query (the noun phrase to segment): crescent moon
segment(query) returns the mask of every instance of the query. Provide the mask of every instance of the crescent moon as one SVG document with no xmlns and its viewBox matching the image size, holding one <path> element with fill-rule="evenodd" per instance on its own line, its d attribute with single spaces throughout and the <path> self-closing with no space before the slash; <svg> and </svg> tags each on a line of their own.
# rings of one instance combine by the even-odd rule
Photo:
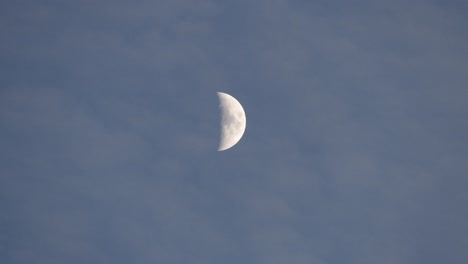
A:
<svg viewBox="0 0 468 264">
<path fill-rule="evenodd" d="M 235 98 L 228 94 L 220 92 L 218 92 L 219 104 L 221 115 L 221 129 L 220 140 L 218 150 L 219 151 L 227 150 L 233 146 L 240 140 L 244 133 L 246 126 L 246 118 L 244 110 L 242 106 Z"/>
</svg>

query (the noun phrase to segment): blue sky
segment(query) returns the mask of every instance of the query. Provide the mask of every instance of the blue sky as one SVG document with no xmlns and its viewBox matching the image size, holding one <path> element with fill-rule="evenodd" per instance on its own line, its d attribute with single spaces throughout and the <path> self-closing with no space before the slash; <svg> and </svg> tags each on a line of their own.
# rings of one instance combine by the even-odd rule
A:
<svg viewBox="0 0 468 264">
<path fill-rule="evenodd" d="M 186 1 L 22 1 L 0 3 L 0 234 L 0 263 L 315 263 L 464 263 L 468 257 L 468 194 L 468 137 L 467 13 L 468 5 L 462 1 Z M 216 152 L 219 133 L 218 90 L 235 96 L 244 107 L 248 127 L 241 141 L 229 151 Z"/>
</svg>

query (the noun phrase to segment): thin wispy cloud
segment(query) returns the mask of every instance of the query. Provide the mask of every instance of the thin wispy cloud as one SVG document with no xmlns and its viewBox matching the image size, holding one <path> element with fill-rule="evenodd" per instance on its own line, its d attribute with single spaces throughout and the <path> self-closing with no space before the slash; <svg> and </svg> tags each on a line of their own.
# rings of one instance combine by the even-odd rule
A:
<svg viewBox="0 0 468 264">
<path fill-rule="evenodd" d="M 462 263 L 466 259 L 467 199 L 465 193 L 467 164 L 467 97 L 465 16 L 462 4 L 394 1 L 377 3 L 368 1 L 352 4 L 345 2 L 269 1 L 224 3 L 209 1 L 193 3 L 182 1 L 113 1 L 64 3 L 2 3 L 0 10 L 0 66 L 3 73 L 0 86 L 0 263 L 149 263 Z M 235 96 L 245 109 L 248 123 L 244 136 L 236 146 L 222 153 L 216 151 L 219 135 L 218 90 Z"/>
</svg>

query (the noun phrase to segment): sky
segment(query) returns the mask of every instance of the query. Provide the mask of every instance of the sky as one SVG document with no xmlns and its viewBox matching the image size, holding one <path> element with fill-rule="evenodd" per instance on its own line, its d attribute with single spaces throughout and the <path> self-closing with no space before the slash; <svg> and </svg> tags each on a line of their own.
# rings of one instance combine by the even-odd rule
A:
<svg viewBox="0 0 468 264">
<path fill-rule="evenodd" d="M 246 1 L 183 0 L 23 1 L 1 1 L 0 7 L 0 263 L 72 263 L 243 263 L 268 264 L 465 263 L 468 258 L 468 121 L 468 36 L 466 32 L 468 8 L 467 1 L 404 0 L 320 1 L 270 0 Z M 217 152 L 220 118 L 216 91 L 231 94 L 244 106 L 248 127 L 239 143 L 227 151 Z"/>
</svg>

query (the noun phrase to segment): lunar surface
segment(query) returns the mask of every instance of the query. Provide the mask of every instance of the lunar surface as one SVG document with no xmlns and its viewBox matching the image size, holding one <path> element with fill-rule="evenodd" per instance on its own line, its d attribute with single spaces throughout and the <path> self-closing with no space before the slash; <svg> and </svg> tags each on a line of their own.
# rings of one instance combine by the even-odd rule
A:
<svg viewBox="0 0 468 264">
<path fill-rule="evenodd" d="M 218 150 L 219 151 L 227 150 L 233 146 L 240 140 L 244 133 L 246 126 L 246 118 L 244 110 L 240 103 L 236 99 L 230 95 L 222 92 L 218 92 L 219 104 L 221 115 L 221 125 L 220 140 Z"/>
</svg>

